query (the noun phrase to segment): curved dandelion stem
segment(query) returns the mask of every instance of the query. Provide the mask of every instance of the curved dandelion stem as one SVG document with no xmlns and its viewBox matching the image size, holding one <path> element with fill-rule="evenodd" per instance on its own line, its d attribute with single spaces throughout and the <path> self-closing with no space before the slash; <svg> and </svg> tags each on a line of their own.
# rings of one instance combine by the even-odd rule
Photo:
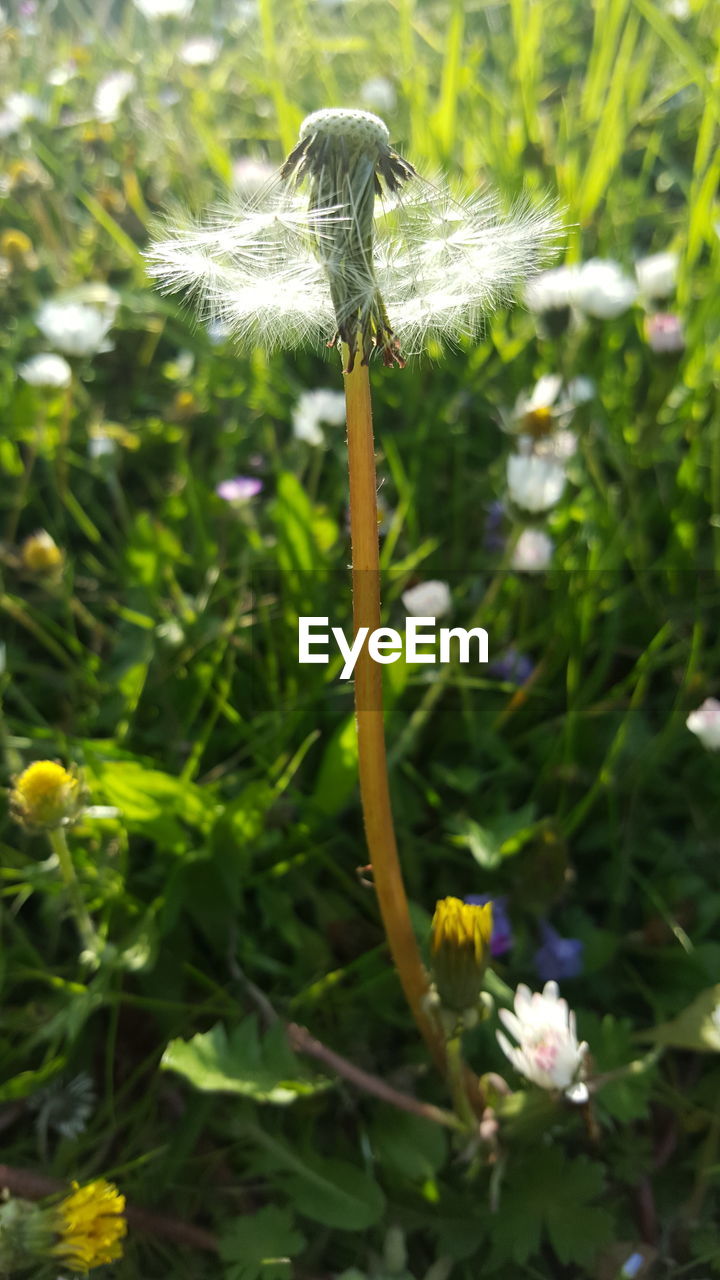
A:
<svg viewBox="0 0 720 1280">
<path fill-rule="evenodd" d="M 364 645 L 356 664 L 354 688 L 358 739 L 359 783 L 367 843 L 380 910 L 391 953 L 413 1017 L 440 1069 L 446 1070 L 445 1053 L 441 1035 L 423 1008 L 429 985 L 411 922 L 396 842 L 389 789 L 383 713 L 381 670 Z M 354 632 L 365 626 L 372 631 L 381 626 L 378 530 L 375 463 L 368 367 L 357 362 L 351 372 L 345 374 L 349 463 Z M 346 370 L 349 364 L 347 348 L 343 349 Z"/>
</svg>

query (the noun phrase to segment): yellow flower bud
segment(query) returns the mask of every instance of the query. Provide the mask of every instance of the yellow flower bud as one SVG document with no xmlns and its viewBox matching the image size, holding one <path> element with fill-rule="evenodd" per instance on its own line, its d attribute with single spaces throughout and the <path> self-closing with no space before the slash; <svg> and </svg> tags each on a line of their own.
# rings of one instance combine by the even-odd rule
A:
<svg viewBox="0 0 720 1280">
<path fill-rule="evenodd" d="M 10 797 L 11 812 L 16 820 L 28 828 L 52 829 L 69 823 L 78 815 L 80 804 L 80 785 L 78 777 L 56 762 L 40 761 L 29 766 L 14 782 Z"/>
<path fill-rule="evenodd" d="M 0 253 L 10 261 L 13 266 L 30 265 L 34 258 L 32 241 L 23 231 L 13 228 L 8 228 L 0 234 Z"/>
<path fill-rule="evenodd" d="M 20 550 L 20 556 L 23 567 L 30 573 L 40 576 L 56 575 L 61 570 L 64 560 L 64 553 L 47 531 L 39 530 L 24 540 Z"/>
<path fill-rule="evenodd" d="M 483 979 L 489 956 L 492 930 L 492 904 L 469 905 L 456 898 L 448 897 L 437 902 L 432 924 L 431 941 L 431 960 L 436 989 L 442 1005 L 446 1008 L 458 1013 L 475 1008 L 479 1001 Z"/>
</svg>

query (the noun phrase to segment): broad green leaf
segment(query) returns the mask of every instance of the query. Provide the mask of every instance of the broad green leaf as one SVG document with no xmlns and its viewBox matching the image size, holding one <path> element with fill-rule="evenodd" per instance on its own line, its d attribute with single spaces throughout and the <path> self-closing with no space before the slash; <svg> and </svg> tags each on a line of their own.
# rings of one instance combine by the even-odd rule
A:
<svg viewBox="0 0 720 1280">
<path fill-rule="evenodd" d="M 447 1155 L 447 1135 L 440 1126 L 409 1113 L 387 1109 L 373 1124 L 371 1136 L 373 1149 L 378 1160 L 385 1166 L 413 1182 L 423 1182 L 434 1177 L 443 1165 Z"/>
<path fill-rule="evenodd" d="M 674 1019 L 639 1034 L 637 1038 L 666 1046 L 699 1051 L 720 1052 L 720 984 L 716 984 L 702 993 Z"/>
<path fill-rule="evenodd" d="M 236 1094 L 274 1105 L 287 1105 L 301 1096 L 307 1096 L 330 1087 L 328 1082 L 312 1080 L 289 1047 L 281 1023 L 270 1029 L 262 1039 L 259 1034 L 256 1017 L 247 1018 L 229 1034 L 221 1023 L 206 1032 L 197 1034 L 188 1041 L 177 1039 L 169 1042 L 161 1061 L 161 1068 L 176 1072 L 201 1091 Z"/>
<path fill-rule="evenodd" d="M 268 1205 L 254 1213 L 234 1220 L 221 1233 L 219 1245 L 220 1255 L 226 1265 L 225 1280 L 291 1280 L 291 1259 L 304 1248 L 305 1239 L 295 1228 L 291 1211 Z"/>
<path fill-rule="evenodd" d="M 358 1168 L 342 1160 L 307 1157 L 302 1160 L 303 1168 L 292 1173 L 282 1178 L 283 1187 L 299 1213 L 326 1226 L 352 1231 L 364 1230 L 380 1220 L 385 1209 L 385 1196 L 377 1183 Z"/>
<path fill-rule="evenodd" d="M 0 1103 L 10 1102 L 28 1097 L 53 1078 L 64 1068 L 66 1060 L 64 1057 L 54 1057 L 38 1069 L 25 1071 L 0 1084 Z"/>
</svg>

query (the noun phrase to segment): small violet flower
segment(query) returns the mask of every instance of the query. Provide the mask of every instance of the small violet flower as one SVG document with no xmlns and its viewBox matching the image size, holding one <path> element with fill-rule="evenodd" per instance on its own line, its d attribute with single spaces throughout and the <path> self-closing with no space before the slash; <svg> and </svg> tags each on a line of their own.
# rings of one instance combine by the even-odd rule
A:
<svg viewBox="0 0 720 1280">
<path fill-rule="evenodd" d="M 257 477 L 238 476 L 221 481 L 216 487 L 215 491 L 218 497 L 230 503 L 244 502 L 258 495 L 263 490 L 263 482 Z"/>
<path fill-rule="evenodd" d="M 709 696 L 704 703 L 687 717 L 686 724 L 687 728 L 698 737 L 705 748 L 712 751 L 720 750 L 720 701 Z"/>
<path fill-rule="evenodd" d="M 513 647 L 509 647 L 502 656 L 491 663 L 488 668 L 489 674 L 505 682 L 522 686 L 530 677 L 534 670 L 534 663 L 528 655 L 521 653 Z"/>
<path fill-rule="evenodd" d="M 561 980 L 577 977 L 582 972 L 584 944 L 581 940 L 562 937 L 548 922 L 542 921 L 540 926 L 542 945 L 534 954 L 534 965 L 540 981 Z"/>
<path fill-rule="evenodd" d="M 486 510 L 483 538 L 483 548 L 489 552 L 502 552 L 505 546 L 506 539 L 502 529 L 506 514 L 505 504 L 498 499 L 489 504 Z"/>
<path fill-rule="evenodd" d="M 464 900 L 467 904 L 480 906 L 492 903 L 493 913 L 492 917 L 493 923 L 490 947 L 491 955 L 495 957 L 501 956 L 510 950 L 514 944 L 511 922 L 507 910 L 507 897 L 503 895 L 497 896 L 483 894 L 466 896 Z"/>
</svg>

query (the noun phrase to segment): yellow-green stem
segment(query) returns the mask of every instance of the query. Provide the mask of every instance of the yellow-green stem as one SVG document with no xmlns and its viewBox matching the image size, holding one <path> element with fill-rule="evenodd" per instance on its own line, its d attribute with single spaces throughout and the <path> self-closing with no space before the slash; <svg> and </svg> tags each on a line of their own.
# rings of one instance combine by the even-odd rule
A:
<svg viewBox="0 0 720 1280">
<path fill-rule="evenodd" d="M 446 1049 L 447 1071 L 455 1113 L 464 1125 L 473 1130 L 476 1126 L 475 1115 L 468 1096 L 467 1087 L 467 1073 L 462 1054 L 462 1038 L 460 1034 L 454 1034 L 446 1041 Z"/>
<path fill-rule="evenodd" d="M 354 689 L 358 740 L 359 780 L 367 843 L 379 906 L 389 946 L 407 1000 L 415 1020 L 439 1067 L 445 1069 L 445 1054 L 441 1036 L 424 1007 L 429 984 L 412 927 L 395 838 L 388 778 L 384 726 L 381 668 L 372 659 L 365 644 L 356 664 Z M 372 632 L 381 624 L 378 527 L 374 449 L 368 367 L 357 362 L 352 372 L 345 374 L 350 492 L 354 632 L 365 626 Z"/>
<path fill-rule="evenodd" d="M 60 827 L 48 831 L 49 842 L 57 858 L 61 876 L 67 891 L 72 913 L 83 949 L 96 957 L 99 951 L 99 939 L 90 916 L 85 906 L 67 841 L 64 828 Z"/>
</svg>

